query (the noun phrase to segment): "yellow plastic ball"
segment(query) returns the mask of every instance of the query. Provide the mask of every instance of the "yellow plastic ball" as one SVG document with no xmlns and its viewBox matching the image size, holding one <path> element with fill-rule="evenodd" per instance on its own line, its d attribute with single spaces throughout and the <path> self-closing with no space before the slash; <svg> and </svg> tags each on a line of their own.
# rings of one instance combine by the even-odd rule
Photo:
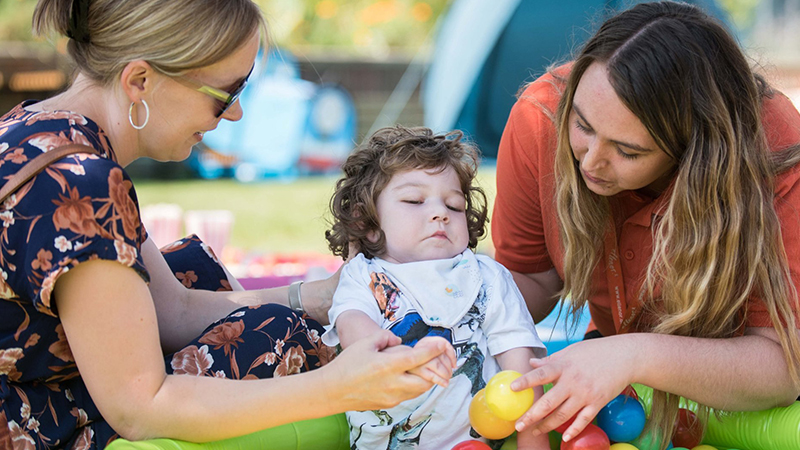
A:
<svg viewBox="0 0 800 450">
<path fill-rule="evenodd" d="M 718 450 L 717 448 L 709 445 L 698 445 L 700 446 L 693 447 L 692 450 Z"/>
<path fill-rule="evenodd" d="M 532 405 L 534 401 L 534 394 L 533 389 L 529 388 L 519 392 L 512 391 L 510 385 L 512 381 L 521 376 L 519 372 L 510 370 L 506 370 L 498 373 L 491 378 L 487 384 L 485 390 L 485 401 L 490 411 L 499 418 L 508 421 L 515 421 L 527 411 Z"/>
<path fill-rule="evenodd" d="M 612 445 L 611 445 L 609 450 L 639 450 L 638 448 L 628 443 L 616 443 Z"/>
<path fill-rule="evenodd" d="M 479 434 L 485 438 L 493 440 L 502 439 L 507 437 L 515 431 L 515 422 L 501 419 L 494 415 L 489 409 L 485 402 L 485 389 L 480 389 L 473 398 L 470 404 L 469 411 L 470 424 Z"/>
</svg>

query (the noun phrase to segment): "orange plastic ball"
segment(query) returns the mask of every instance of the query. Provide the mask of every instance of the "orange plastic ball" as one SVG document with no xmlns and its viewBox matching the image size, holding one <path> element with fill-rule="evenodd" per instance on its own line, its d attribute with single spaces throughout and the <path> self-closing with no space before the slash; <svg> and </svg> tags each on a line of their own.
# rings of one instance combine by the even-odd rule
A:
<svg viewBox="0 0 800 450">
<path fill-rule="evenodd" d="M 515 422 L 501 419 L 492 413 L 486 404 L 485 399 L 485 389 L 482 389 L 475 394 L 470 404 L 469 411 L 470 424 L 479 434 L 485 438 L 493 440 L 506 438 L 515 431 Z"/>
</svg>

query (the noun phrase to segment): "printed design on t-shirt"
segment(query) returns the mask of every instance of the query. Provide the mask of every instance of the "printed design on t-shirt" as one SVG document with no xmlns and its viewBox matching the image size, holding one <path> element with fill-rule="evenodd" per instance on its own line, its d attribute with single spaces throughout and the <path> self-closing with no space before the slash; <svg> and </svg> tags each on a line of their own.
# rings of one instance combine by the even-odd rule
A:
<svg viewBox="0 0 800 450">
<path fill-rule="evenodd" d="M 465 358 L 465 361 L 453 372 L 452 379 L 460 375 L 465 375 L 471 384 L 471 395 L 473 396 L 487 385 L 483 377 L 483 369 L 485 357 L 478 346 L 475 342 L 465 345 L 459 358 Z"/>
<path fill-rule="evenodd" d="M 453 340 L 452 330 L 447 328 L 439 327 L 432 327 L 426 324 L 417 312 L 409 312 L 401 319 L 392 324 L 389 330 L 402 339 L 402 344 L 413 347 L 418 341 L 427 336 L 437 336 L 442 337 L 452 344 Z"/>
<path fill-rule="evenodd" d="M 457 326 L 459 328 L 466 326 L 473 332 L 482 325 L 485 320 L 488 297 L 485 285 L 482 285 L 477 296 L 475 301 L 468 311 Z"/>
<path fill-rule="evenodd" d="M 401 421 L 393 425 L 388 437 L 389 441 L 387 446 L 387 450 L 397 450 L 413 448 L 418 448 L 422 432 L 432 418 L 432 414 L 424 415 L 420 420 L 412 422 L 411 417 L 413 413 L 407 416 Z M 358 441 L 362 438 L 363 428 L 368 424 L 364 423 L 357 426 L 350 421 L 350 416 L 348 420 L 351 436 L 351 450 L 356 450 L 360 449 Z M 386 411 L 376 410 L 372 411 L 380 418 L 380 425 L 392 425 L 393 419 Z"/>
<path fill-rule="evenodd" d="M 396 320 L 395 313 L 398 308 L 396 301 L 400 291 L 384 272 L 371 272 L 370 275 L 371 282 L 369 283 L 369 287 L 373 294 L 377 302 L 381 312 L 387 320 L 392 321 Z"/>
<path fill-rule="evenodd" d="M 404 420 L 394 425 L 390 433 L 387 450 L 414 449 L 419 447 L 421 434 L 432 418 L 432 414 L 428 414 L 415 423 L 411 424 L 411 416 L 406 417 Z"/>
</svg>

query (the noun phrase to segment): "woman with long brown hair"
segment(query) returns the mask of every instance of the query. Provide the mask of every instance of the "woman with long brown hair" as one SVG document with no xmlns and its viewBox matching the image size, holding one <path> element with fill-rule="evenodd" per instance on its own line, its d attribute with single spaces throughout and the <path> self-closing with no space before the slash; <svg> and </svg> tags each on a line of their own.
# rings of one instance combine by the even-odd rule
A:
<svg viewBox="0 0 800 450">
<path fill-rule="evenodd" d="M 554 386 L 520 421 L 537 433 L 550 430 L 576 416 L 563 438 L 569 440 L 582 430 L 604 406 L 630 383 L 641 383 L 655 388 L 651 424 L 667 438 L 671 435 L 680 396 L 708 407 L 731 410 L 757 410 L 793 402 L 800 390 L 800 342 L 797 331 L 797 285 L 800 277 L 800 171 L 797 167 L 800 117 L 788 99 L 755 75 L 734 39 L 722 26 L 695 6 L 672 2 L 640 4 L 606 21 L 571 63 L 554 69 L 527 87 L 514 108 L 503 137 L 498 158 L 498 192 L 492 227 L 497 259 L 511 269 L 535 319 L 542 319 L 561 298 L 569 298 L 573 313 L 588 303 L 597 339 L 585 340 L 533 364 L 533 368 L 516 387 L 554 382 Z"/>
</svg>

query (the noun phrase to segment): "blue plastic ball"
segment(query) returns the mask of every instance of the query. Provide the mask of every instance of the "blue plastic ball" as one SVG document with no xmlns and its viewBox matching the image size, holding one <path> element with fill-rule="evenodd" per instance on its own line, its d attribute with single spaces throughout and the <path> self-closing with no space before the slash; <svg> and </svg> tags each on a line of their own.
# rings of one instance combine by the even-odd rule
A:
<svg viewBox="0 0 800 450">
<path fill-rule="evenodd" d="M 642 432 L 645 426 L 646 417 L 644 409 L 642 405 L 637 399 L 621 394 L 614 399 L 601 409 L 597 416 L 597 424 L 608 436 L 611 441 L 616 442 L 630 442 L 639 436 Z"/>
</svg>

